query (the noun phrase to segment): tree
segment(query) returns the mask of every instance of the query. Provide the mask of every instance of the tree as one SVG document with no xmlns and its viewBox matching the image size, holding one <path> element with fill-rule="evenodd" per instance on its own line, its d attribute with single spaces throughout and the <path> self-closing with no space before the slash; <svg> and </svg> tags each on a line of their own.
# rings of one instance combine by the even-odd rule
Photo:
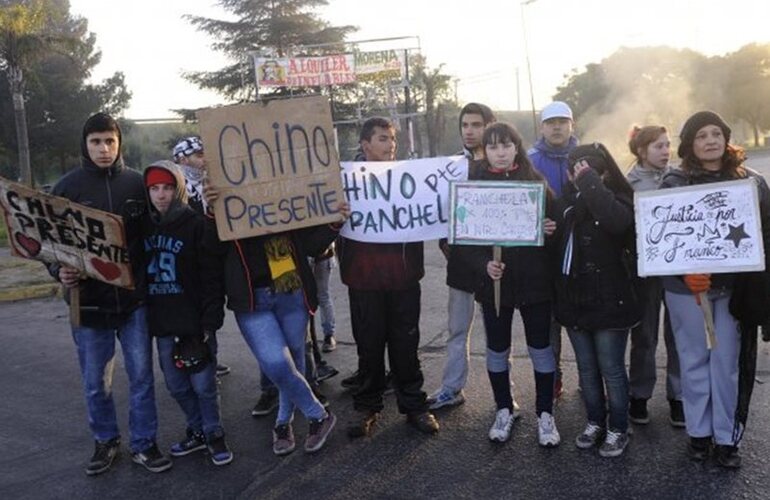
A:
<svg viewBox="0 0 770 500">
<path fill-rule="evenodd" d="M 217 71 L 195 71 L 184 74 L 187 79 L 202 88 L 215 90 L 232 100 L 254 98 L 253 71 L 248 56 L 253 52 L 274 51 L 279 58 L 288 55 L 297 47 L 306 45 L 329 44 L 326 51 L 341 51 L 346 35 L 358 29 L 352 26 L 332 26 L 318 17 L 313 11 L 328 4 L 328 0 L 218 0 L 219 5 L 234 16 L 234 20 L 214 19 L 190 15 L 186 16 L 193 26 L 215 38 L 212 48 L 225 54 L 233 63 Z"/>
<path fill-rule="evenodd" d="M 621 48 L 600 62 L 587 65 L 583 72 L 573 71 L 565 84 L 558 89 L 554 99 L 567 101 L 572 107 L 580 135 L 585 139 L 603 141 L 622 163 L 631 159 L 627 146 L 627 132 L 633 124 L 664 124 L 674 131 L 692 111 L 699 101 L 699 89 L 705 84 L 694 77 L 701 73 L 706 60 L 703 55 L 688 49 L 681 50 L 662 46 L 653 47 Z"/>
<path fill-rule="evenodd" d="M 122 73 L 117 73 L 100 83 L 92 84 L 85 83 L 94 67 L 99 63 L 101 55 L 95 48 L 95 35 L 89 32 L 87 20 L 70 15 L 68 0 L 47 0 L 41 3 L 45 8 L 44 25 L 39 30 L 48 45 L 45 50 L 29 59 L 24 70 L 23 101 L 26 119 L 28 123 L 30 159 L 35 168 L 29 170 L 33 180 L 44 180 L 49 171 L 45 169 L 52 164 L 58 165 L 59 172 L 63 172 L 71 159 L 78 157 L 81 127 L 87 117 L 98 110 L 118 115 L 127 107 L 131 96 L 126 87 Z M 0 143 L 5 144 L 7 148 L 20 143 L 7 125 L 14 121 L 7 106 L 0 106 Z M 12 96 L 10 84 L 6 79 L 0 79 L 0 102 L 8 102 Z M 1 7 L 20 3 L 0 0 Z"/>
<path fill-rule="evenodd" d="M 724 110 L 728 118 L 735 120 L 743 120 L 751 127 L 755 146 L 759 146 L 759 138 L 761 131 L 770 128 L 770 44 L 749 44 L 730 54 L 721 59 L 720 64 L 712 64 L 711 68 L 718 72 L 719 78 L 722 84 L 721 88 L 725 90 L 722 94 Z"/>
<path fill-rule="evenodd" d="M 43 53 L 49 44 L 47 34 L 44 33 L 45 17 L 43 2 L 15 2 L 3 1 L 0 5 L 0 67 L 5 73 L 8 80 L 12 97 L 17 138 L 19 162 L 22 182 L 31 186 L 32 179 L 24 95 L 24 72 L 28 65 Z"/>
<path fill-rule="evenodd" d="M 416 104 L 425 112 L 425 125 L 428 142 L 429 156 L 436 157 L 441 147 L 441 142 L 446 123 L 445 106 L 453 100 L 453 92 L 451 86 L 452 76 L 442 73 L 443 63 L 435 68 L 428 68 L 424 57 L 418 56 L 413 58 L 411 66 L 414 70 L 412 82 L 415 87 L 420 90 L 419 94 L 415 92 Z"/>
</svg>

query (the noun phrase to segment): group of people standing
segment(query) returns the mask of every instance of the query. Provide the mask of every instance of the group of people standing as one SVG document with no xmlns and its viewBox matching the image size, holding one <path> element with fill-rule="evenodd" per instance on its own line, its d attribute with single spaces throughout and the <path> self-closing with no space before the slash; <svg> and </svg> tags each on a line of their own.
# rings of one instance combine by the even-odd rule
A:
<svg viewBox="0 0 770 500">
<path fill-rule="evenodd" d="M 489 440 L 507 442 L 520 411 L 511 374 L 511 339 L 514 310 L 519 310 L 534 372 L 538 443 L 547 448 L 561 444 L 553 406 L 563 391 L 560 366 L 562 326 L 566 329 L 575 354 L 586 415 L 586 427 L 574 440 L 579 449 L 597 448 L 601 457 L 621 456 L 629 443 L 628 423 L 649 423 L 647 404 L 655 384 L 655 352 L 659 335 L 661 305 L 665 299 L 664 337 L 667 350 L 667 390 L 671 425 L 688 428 L 688 454 L 697 461 L 712 456 L 723 467 L 739 467 L 738 446 L 746 423 L 756 352 L 757 326 L 767 319 L 768 281 L 764 273 L 674 276 L 641 280 L 635 274 L 633 192 L 749 177 L 759 188 L 764 242 L 770 244 L 770 192 L 763 178 L 743 166 L 743 151 L 729 143 L 730 127 L 714 112 L 698 112 L 687 120 L 680 135 L 680 168 L 671 168 L 669 133 L 662 126 L 635 127 L 628 146 L 638 161 L 626 178 L 603 144 L 577 145 L 571 108 L 556 101 L 541 110 L 541 139 L 527 152 L 515 127 L 497 121 L 488 106 L 471 102 L 461 110 L 459 123 L 470 180 L 540 181 L 547 184 L 543 247 L 506 247 L 497 259 L 490 248 L 439 244 L 446 257 L 449 292 L 447 356 L 440 387 L 428 396 L 418 356 L 423 243 L 364 244 L 338 235 L 351 209 L 340 202 L 338 223 L 226 242 L 219 241 L 211 209 L 219 193 L 204 184 L 203 146 L 197 137 L 183 139 L 174 150 L 175 161 L 156 161 L 141 174 L 124 166 L 120 152 L 122 136 L 116 120 L 102 113 L 92 116 L 84 126 L 81 145 L 82 167 L 67 174 L 54 187 L 53 194 L 124 216 L 137 287 L 131 292 L 85 278 L 68 266 L 50 265 L 49 270 L 68 290 L 79 289 L 82 314 L 72 331 L 77 348 L 95 450 L 85 472 L 92 476 L 109 470 L 121 444 L 109 383 L 117 338 L 122 344 L 130 392 L 130 445 L 133 461 L 156 473 L 173 466 L 156 444 L 157 423 L 152 366 L 154 336 L 167 388 L 185 413 L 187 430 L 168 450 L 175 457 L 206 449 L 215 466 L 233 461 L 221 421 L 217 385 L 217 330 L 222 326 L 225 302 L 262 371 L 264 398 L 267 380 L 277 395 L 277 415 L 273 433 L 273 453 L 281 456 L 295 451 L 294 414 L 297 408 L 309 422 L 304 448 L 308 454 L 321 450 L 338 421 L 306 370 L 308 326 L 318 305 L 317 277 L 311 265 L 325 256 L 335 241 L 342 282 L 348 287 L 351 327 L 358 355 L 357 372 L 349 379 L 355 412 L 345 430 L 350 438 L 368 437 L 375 431 L 387 388 L 392 385 L 399 410 L 420 433 L 436 434 L 440 426 L 432 411 L 464 403 L 469 368 L 469 342 L 477 301 L 480 305 L 487 344 L 486 365 L 496 409 Z M 397 155 L 395 125 L 385 118 L 370 118 L 360 132 L 361 160 L 390 162 Z M 718 343 L 713 350 L 706 349 L 703 319 L 698 302 L 705 291 L 712 304 Z M 324 351 L 335 349 L 333 318 L 325 296 Z M 631 339 L 630 376 L 624 361 L 629 335 Z M 499 313 L 493 296 L 496 281 L 500 288 Z M 254 415 L 271 413 L 258 402 Z"/>
<path fill-rule="evenodd" d="M 671 426 L 686 427 L 690 440 L 686 449 L 692 459 L 702 461 L 713 455 L 716 464 L 732 469 L 741 465 L 738 448 L 747 418 L 756 361 L 757 327 L 768 320 L 768 272 L 752 273 L 699 274 L 640 279 L 636 272 L 633 192 L 746 178 L 756 181 L 765 247 L 770 243 L 770 192 L 764 179 L 743 165 L 744 151 L 729 142 L 731 129 L 718 114 L 708 111 L 697 112 L 683 124 L 678 152 L 682 165 L 671 167 L 671 144 L 666 127 L 656 125 L 633 128 L 628 146 L 636 161 L 626 178 L 604 144 L 578 145 L 571 108 L 563 102 L 552 102 L 541 111 L 541 137 L 526 154 L 519 134 L 511 125 L 497 123 L 489 107 L 472 102 L 461 110 L 460 129 L 469 163 L 469 179 L 488 180 L 546 181 L 545 247 L 504 247 L 501 259 L 493 259 L 491 248 L 440 245 L 447 258 L 447 284 L 449 288 L 447 357 L 441 386 L 429 399 L 432 409 L 463 404 L 475 300 L 480 303 L 487 343 L 487 370 L 497 410 L 488 438 L 505 442 L 521 409 L 512 394 L 510 347 L 513 311 L 519 309 L 535 377 L 538 442 L 547 448 L 560 444 L 552 404 L 562 393 L 560 362 L 562 326 L 566 328 L 577 362 L 581 395 L 585 405 L 587 423 L 574 442 L 581 450 L 596 447 L 603 458 L 621 456 L 629 443 L 629 422 L 643 426 L 650 421 L 647 405 L 656 383 L 655 355 L 661 323 L 661 306 L 665 303 L 663 330 L 667 354 L 666 387 Z M 712 304 L 717 341 L 713 349 L 707 348 L 700 294 L 704 292 Z M 496 313 L 492 291 L 495 281 L 500 283 L 500 313 Z M 624 361 L 629 337 L 631 342 L 629 370 Z"/>
</svg>

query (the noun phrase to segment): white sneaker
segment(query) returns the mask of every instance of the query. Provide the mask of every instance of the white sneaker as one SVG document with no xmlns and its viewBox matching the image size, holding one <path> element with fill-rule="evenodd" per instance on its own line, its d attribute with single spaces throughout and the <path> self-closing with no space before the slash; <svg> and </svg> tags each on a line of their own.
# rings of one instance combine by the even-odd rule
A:
<svg viewBox="0 0 770 500">
<path fill-rule="evenodd" d="M 560 436 L 555 424 L 555 419 L 549 412 L 542 412 L 538 420 L 538 439 L 540 446 L 547 447 L 557 447 L 560 443 Z"/>
<path fill-rule="evenodd" d="M 497 411 L 495 420 L 489 431 L 489 440 L 496 442 L 506 442 L 510 437 L 511 429 L 514 421 L 514 417 L 508 409 L 505 408 Z"/>
</svg>

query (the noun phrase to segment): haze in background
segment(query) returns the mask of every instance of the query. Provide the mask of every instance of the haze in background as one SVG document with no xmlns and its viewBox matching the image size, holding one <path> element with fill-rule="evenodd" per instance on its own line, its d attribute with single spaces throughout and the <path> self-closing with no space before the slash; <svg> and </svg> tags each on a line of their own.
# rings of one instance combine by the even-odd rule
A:
<svg viewBox="0 0 770 500">
<path fill-rule="evenodd" d="M 681 0 L 675 2 L 668 0 L 537 0 L 524 8 L 529 45 L 536 109 L 546 104 L 571 70 L 608 57 L 621 46 L 668 45 L 675 48 L 689 47 L 706 55 L 725 54 L 751 42 L 769 42 L 770 3 L 765 0 L 734 0 L 728 3 Z M 530 109 L 520 7 L 519 0 L 421 0 L 389 0 L 385 2 L 365 0 L 330 0 L 330 5 L 319 13 L 326 20 L 337 25 L 353 24 L 362 28 L 351 40 L 416 35 L 430 67 L 445 63 L 445 72 L 459 78 L 457 89 L 460 102 L 482 101 L 497 109 L 517 109 L 516 71 L 519 67 L 521 109 Z M 185 13 L 222 18 L 226 15 L 212 0 L 133 0 L 117 8 L 114 3 L 100 0 L 70 0 L 72 13 L 87 17 L 103 58 L 93 77 L 96 81 L 118 70 L 123 71 L 134 98 L 125 116 L 133 119 L 171 117 L 170 109 L 203 107 L 223 102 L 216 93 L 202 91 L 182 78 L 183 71 L 216 69 L 226 64 L 222 56 L 208 48 L 212 40 L 196 31 L 182 17 Z M 405 41 L 411 47 L 416 41 Z"/>
</svg>

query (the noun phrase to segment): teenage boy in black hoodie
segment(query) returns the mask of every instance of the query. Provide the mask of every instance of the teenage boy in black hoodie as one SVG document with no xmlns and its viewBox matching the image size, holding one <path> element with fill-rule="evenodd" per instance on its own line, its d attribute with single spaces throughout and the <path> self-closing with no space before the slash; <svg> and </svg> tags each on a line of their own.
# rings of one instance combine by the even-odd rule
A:
<svg viewBox="0 0 770 500">
<path fill-rule="evenodd" d="M 156 444 L 157 420 L 152 363 L 152 345 L 146 322 L 146 310 L 142 302 L 141 286 L 133 291 L 116 287 L 91 279 L 82 278 L 77 269 L 57 264 L 47 266 L 50 273 L 68 289 L 80 287 L 81 325 L 71 327 L 78 354 L 90 426 L 95 442 L 95 451 L 86 469 L 86 475 L 96 475 L 108 470 L 119 450 L 120 438 L 111 386 L 116 337 L 120 341 L 129 383 L 130 399 L 129 422 L 132 459 L 154 473 L 168 470 L 173 463 L 160 453 Z M 89 118 L 84 125 L 81 144 L 81 167 L 70 172 L 60 179 L 52 190 L 52 194 L 95 208 L 123 216 L 128 226 L 132 217 L 137 215 L 145 205 L 145 192 L 141 174 L 125 167 L 120 153 L 121 131 L 116 121 L 108 114 L 98 113 Z M 129 254 L 133 257 L 137 238 L 129 232 L 128 237 Z"/>
<path fill-rule="evenodd" d="M 171 456 L 179 457 L 208 448 L 213 465 L 224 465 L 232 462 L 233 456 L 227 446 L 221 421 L 216 378 L 216 339 L 213 333 L 222 326 L 224 297 L 221 261 L 204 245 L 204 235 L 207 225 L 202 216 L 187 205 L 184 178 L 173 162 L 163 160 L 154 163 L 145 170 L 144 177 L 151 208 L 142 220 L 143 256 L 147 294 L 148 322 L 151 335 L 157 338 L 159 362 L 169 391 L 186 415 L 187 436 L 170 448 Z"/>
</svg>

